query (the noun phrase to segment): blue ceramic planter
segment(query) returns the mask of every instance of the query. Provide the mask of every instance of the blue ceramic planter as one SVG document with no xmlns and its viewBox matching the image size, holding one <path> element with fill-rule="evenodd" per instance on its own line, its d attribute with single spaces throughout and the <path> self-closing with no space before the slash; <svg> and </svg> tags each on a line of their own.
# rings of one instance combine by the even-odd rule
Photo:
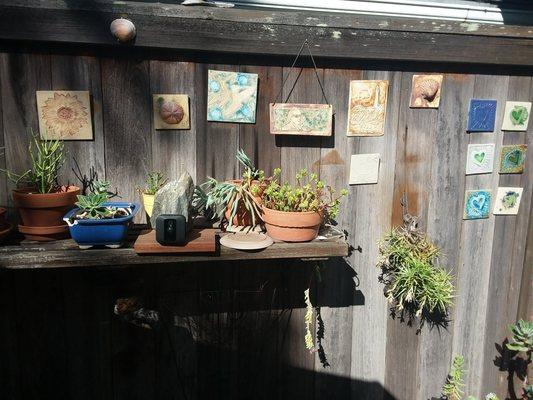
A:
<svg viewBox="0 0 533 400">
<path fill-rule="evenodd" d="M 106 202 L 104 206 L 110 206 L 127 208 L 131 208 L 132 212 L 129 216 L 111 219 L 91 220 L 76 220 L 73 225 L 69 223 L 71 217 L 79 211 L 79 207 L 70 211 L 64 216 L 63 220 L 68 223 L 71 236 L 81 248 L 86 249 L 95 246 L 106 246 L 112 248 L 117 248 L 122 245 L 126 237 L 127 232 L 132 220 L 139 210 L 140 205 L 136 203 L 120 202 Z"/>
</svg>

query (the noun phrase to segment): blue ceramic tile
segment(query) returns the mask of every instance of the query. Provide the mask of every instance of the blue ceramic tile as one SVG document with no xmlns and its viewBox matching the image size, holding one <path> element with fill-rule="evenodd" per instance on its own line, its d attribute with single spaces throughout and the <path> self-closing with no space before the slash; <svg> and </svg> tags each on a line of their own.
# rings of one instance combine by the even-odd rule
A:
<svg viewBox="0 0 533 400">
<path fill-rule="evenodd" d="M 468 124 L 467 131 L 472 132 L 492 132 L 494 131 L 497 102 L 496 100 L 489 100 L 471 99 L 468 117 Z"/>
<path fill-rule="evenodd" d="M 465 194 L 464 219 L 475 219 L 488 218 L 489 214 L 490 207 L 491 201 L 491 190 L 467 190 Z"/>
</svg>

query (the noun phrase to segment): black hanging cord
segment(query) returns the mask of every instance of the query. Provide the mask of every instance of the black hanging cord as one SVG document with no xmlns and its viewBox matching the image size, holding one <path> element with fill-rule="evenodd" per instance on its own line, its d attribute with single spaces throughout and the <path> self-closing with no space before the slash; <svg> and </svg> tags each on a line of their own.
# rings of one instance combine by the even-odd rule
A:
<svg viewBox="0 0 533 400">
<path fill-rule="evenodd" d="M 281 87 L 275 99 L 274 103 L 275 105 L 278 101 L 285 85 L 292 71 L 304 48 L 306 47 L 312 62 L 315 74 L 321 90 L 323 97 L 327 104 L 329 104 L 323 85 L 319 76 L 316 64 L 313 56 L 307 39 L 305 39 L 300 48 L 291 66 L 287 75 L 284 79 L 282 83 Z M 300 71 L 289 92 L 287 97 L 284 102 L 287 102 L 294 89 L 295 86 L 302 72 Z"/>
</svg>

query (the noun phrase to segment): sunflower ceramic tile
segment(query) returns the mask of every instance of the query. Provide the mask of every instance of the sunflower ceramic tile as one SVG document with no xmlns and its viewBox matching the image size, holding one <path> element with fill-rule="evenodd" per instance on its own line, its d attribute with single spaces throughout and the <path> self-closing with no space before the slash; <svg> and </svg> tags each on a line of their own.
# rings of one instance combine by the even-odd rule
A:
<svg viewBox="0 0 533 400">
<path fill-rule="evenodd" d="M 38 113 L 40 136 L 43 140 L 59 139 L 64 140 L 93 140 L 93 134 L 89 91 L 37 91 L 36 94 Z"/>
</svg>

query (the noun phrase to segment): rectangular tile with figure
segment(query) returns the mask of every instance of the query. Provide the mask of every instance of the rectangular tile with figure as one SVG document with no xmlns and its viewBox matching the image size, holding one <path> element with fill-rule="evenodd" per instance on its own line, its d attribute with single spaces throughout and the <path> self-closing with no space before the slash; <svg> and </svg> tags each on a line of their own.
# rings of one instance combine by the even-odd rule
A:
<svg viewBox="0 0 533 400">
<path fill-rule="evenodd" d="M 347 129 L 347 136 L 382 136 L 384 132 L 389 82 L 384 80 L 356 80 L 350 81 L 349 102 Z"/>
<path fill-rule="evenodd" d="M 153 108 L 154 128 L 157 130 L 167 130 L 178 129 L 176 130 L 190 129 L 189 97 L 185 94 L 153 94 Z"/>
<path fill-rule="evenodd" d="M 208 70 L 207 121 L 242 123 L 255 123 L 256 119 L 256 106 L 257 100 L 258 78 L 258 74 L 227 71 Z"/>
<path fill-rule="evenodd" d="M 475 99 L 471 99 L 468 115 L 467 132 L 494 132 L 497 103 L 496 100 Z"/>
<path fill-rule="evenodd" d="M 532 102 L 527 102 L 507 101 L 506 103 L 503 120 L 502 129 L 506 131 L 526 131 L 528 126 Z"/>
<path fill-rule="evenodd" d="M 515 187 L 499 187 L 497 193 L 495 201 L 493 213 L 496 215 L 515 215 L 518 213 L 521 199 L 522 198 L 523 188 Z"/>
<path fill-rule="evenodd" d="M 518 145 L 506 145 L 502 146 L 500 157 L 500 163 L 499 174 L 516 174 L 523 173 L 525 165 L 526 157 L 527 145 L 523 144 Z"/>
<path fill-rule="evenodd" d="M 491 190 L 482 189 L 484 190 L 467 190 L 465 194 L 465 199 L 463 220 L 464 219 L 468 220 L 473 219 L 481 219 L 489 217 L 492 195 Z"/>
<path fill-rule="evenodd" d="M 41 139 L 46 140 L 58 139 L 63 140 L 93 140 L 93 135 L 90 96 L 88 91 L 37 91 L 36 95 L 40 135 Z"/>
<path fill-rule="evenodd" d="M 466 175 L 491 173 L 493 170 L 494 158 L 494 154 L 495 144 L 468 144 L 467 158 L 466 171 Z"/>
<path fill-rule="evenodd" d="M 300 135 L 323 136 L 331 136 L 332 132 L 332 106 L 327 104 L 314 104 L 270 103 L 270 133 L 278 135 Z"/>
</svg>

